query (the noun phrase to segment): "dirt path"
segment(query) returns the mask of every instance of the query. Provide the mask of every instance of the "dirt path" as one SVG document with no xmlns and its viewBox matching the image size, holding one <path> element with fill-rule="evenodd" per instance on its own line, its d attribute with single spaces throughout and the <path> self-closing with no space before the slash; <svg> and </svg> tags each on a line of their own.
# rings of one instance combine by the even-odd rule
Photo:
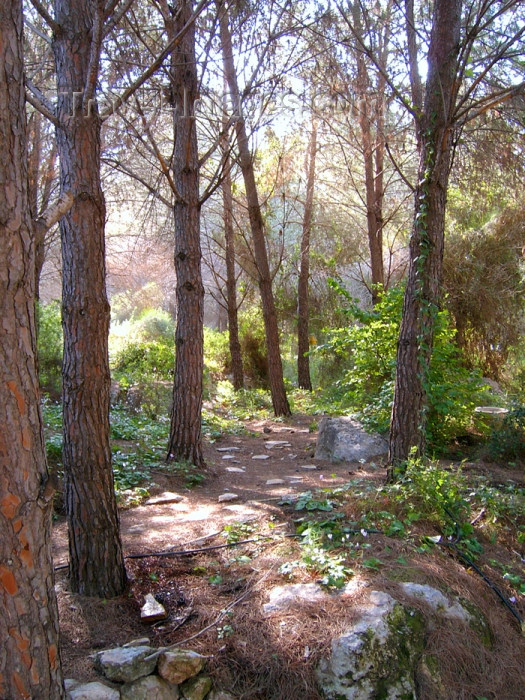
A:
<svg viewBox="0 0 525 700">
<path fill-rule="evenodd" d="M 246 424 L 250 434 L 243 436 L 227 436 L 213 444 L 205 444 L 205 454 L 209 472 L 202 484 L 192 489 L 185 488 L 181 478 L 167 475 L 161 471 L 153 473 L 156 486 L 150 489 L 152 500 L 166 492 L 179 494 L 180 502 L 149 504 L 121 511 L 121 534 L 126 555 L 166 550 L 220 531 L 226 524 L 273 516 L 279 512 L 277 505 L 283 498 L 292 497 L 303 491 L 324 487 L 331 488 L 346 483 L 358 469 L 360 477 L 381 480 L 385 472 L 379 467 L 343 464 L 335 465 L 323 460 L 314 459 L 317 431 L 311 429 L 312 419 L 306 416 L 295 416 L 286 423 L 263 421 Z M 67 564 L 67 528 L 63 520 L 56 523 L 54 530 L 54 554 L 56 566 Z M 238 498 L 228 502 L 218 502 L 219 495 L 233 492 Z"/>
<path fill-rule="evenodd" d="M 294 538 L 299 519 L 309 516 L 279 502 L 319 488 L 333 489 L 354 480 L 358 494 L 384 482 L 385 470 L 378 464 L 332 464 L 314 458 L 317 433 L 311 416 L 295 416 L 287 422 L 262 421 L 246 424 L 249 434 L 225 437 L 204 447 L 208 467 L 203 482 L 189 490 L 184 477 L 153 470 L 154 483 L 149 504 L 121 511 L 121 527 L 129 586 L 121 597 L 109 600 L 81 597 L 67 590 L 67 533 L 65 521 L 54 523 L 54 545 L 61 637 L 61 657 L 65 677 L 86 681 L 98 679 L 91 660 L 92 652 L 147 637 L 154 648 L 177 643 L 207 656 L 207 668 L 217 687 L 229 690 L 237 700 L 320 700 L 314 670 L 319 659 L 327 654 L 332 639 L 353 619 L 353 603 L 335 596 L 322 606 L 271 616 L 262 611 L 270 589 L 288 580 L 278 571 L 300 557 Z M 481 608 L 494 634 L 494 648 L 489 655 L 468 637 L 461 637 L 453 650 L 469 648 L 463 668 L 471 668 L 482 653 L 485 660 L 474 683 L 487 697 L 518 698 L 525 681 L 520 667 L 524 642 L 513 620 L 497 602 L 491 588 L 442 549 L 419 551 L 406 539 L 379 534 L 355 545 L 355 579 L 398 595 L 397 581 L 407 579 L 452 591 Z M 514 479 L 516 484 L 523 485 L 523 473 L 480 463 L 463 463 L 463 474 L 485 474 L 492 483 Z M 141 620 L 140 610 L 149 592 L 166 608 L 167 619 L 152 624 Z M 438 628 L 429 643 L 444 669 L 448 668 L 452 650 L 440 641 L 451 639 L 448 628 Z M 466 697 L 455 692 L 463 671 L 451 669 L 447 697 Z M 317 573 L 295 567 L 295 582 L 317 582 Z M 508 551 L 486 540 L 488 555 L 504 562 Z M 379 569 L 360 566 L 359 554 L 366 549 L 367 562 L 379 562 Z M 500 571 L 492 570 L 490 575 L 503 590 L 507 588 Z M 435 534 L 432 523 L 425 523 L 422 532 Z M 233 500 L 218 500 L 228 492 Z M 421 694 L 422 700 L 434 700 L 433 696 Z M 359 495 L 354 502 L 354 508 L 360 509 Z M 160 552 L 170 552 L 172 556 L 154 556 Z M 346 517 L 358 518 L 353 509 Z"/>
</svg>

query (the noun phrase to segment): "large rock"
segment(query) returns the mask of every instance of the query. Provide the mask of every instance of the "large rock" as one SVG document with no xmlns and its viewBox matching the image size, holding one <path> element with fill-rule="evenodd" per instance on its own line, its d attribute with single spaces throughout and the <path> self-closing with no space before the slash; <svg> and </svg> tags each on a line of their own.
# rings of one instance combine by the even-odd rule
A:
<svg viewBox="0 0 525 700">
<path fill-rule="evenodd" d="M 272 588 L 269 592 L 269 602 L 263 605 L 263 612 L 267 614 L 286 612 L 295 607 L 306 604 L 319 603 L 330 600 L 336 596 L 352 595 L 359 591 L 365 583 L 359 579 L 353 579 L 341 589 L 335 592 L 330 592 L 317 583 L 289 584 Z"/>
<path fill-rule="evenodd" d="M 137 646 L 127 648 L 121 647 L 99 652 L 95 658 L 94 667 L 107 678 L 112 681 L 128 683 L 144 676 L 150 675 L 155 669 L 157 662 L 156 656 L 152 659 L 146 660 L 148 656 L 154 655 L 155 649 L 148 646 Z"/>
<path fill-rule="evenodd" d="M 130 684 L 126 684 L 121 688 L 120 695 L 121 700 L 178 700 L 180 697 L 177 686 L 169 683 L 165 680 L 155 675 L 142 678 Z"/>
<path fill-rule="evenodd" d="M 468 611 L 456 600 L 451 603 L 445 595 L 440 591 L 428 585 L 408 582 L 400 584 L 404 592 L 411 597 L 418 598 L 424 601 L 431 607 L 434 612 L 443 617 L 454 620 L 459 620 L 467 623 L 471 622 L 472 617 Z"/>
<path fill-rule="evenodd" d="M 119 691 L 109 687 L 99 682 L 90 682 L 83 684 L 69 684 L 69 690 L 66 685 L 66 696 L 67 700 L 119 700 L 120 696 Z"/>
<path fill-rule="evenodd" d="M 212 688 L 212 681 L 210 677 L 204 675 L 200 675 L 186 681 L 181 687 L 181 691 L 185 700 L 204 700 Z"/>
<path fill-rule="evenodd" d="M 176 649 L 161 653 L 158 662 L 158 674 L 171 683 L 179 684 L 196 675 L 203 669 L 205 662 L 205 657 L 202 656 L 195 652 L 181 649 Z"/>
<path fill-rule="evenodd" d="M 416 700 L 415 670 L 424 646 L 425 625 L 423 616 L 416 610 L 403 606 L 385 592 L 371 591 L 368 602 L 361 608 L 359 618 L 342 636 L 333 641 L 331 657 L 322 660 L 317 670 L 317 678 L 325 697 L 331 700 L 374 700 L 381 697 L 390 700 Z"/>
<path fill-rule="evenodd" d="M 388 455 L 388 441 L 379 434 L 370 434 L 365 431 L 361 423 L 352 417 L 341 417 L 333 418 L 325 417 L 320 421 L 315 459 L 326 459 L 335 462 L 345 461 L 350 462 L 357 461 L 362 462 Z"/>
</svg>

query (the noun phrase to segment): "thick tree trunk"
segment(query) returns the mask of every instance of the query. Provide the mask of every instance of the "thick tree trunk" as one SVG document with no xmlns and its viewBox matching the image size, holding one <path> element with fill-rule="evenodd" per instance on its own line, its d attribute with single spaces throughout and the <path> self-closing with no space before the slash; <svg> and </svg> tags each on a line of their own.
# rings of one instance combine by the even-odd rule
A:
<svg viewBox="0 0 525 700">
<path fill-rule="evenodd" d="M 168 449 L 168 459 L 189 461 L 197 466 L 204 466 L 201 433 L 203 358 L 203 312 L 204 290 L 201 271 L 199 172 L 196 121 L 193 114 L 193 108 L 198 96 L 198 82 L 195 53 L 195 29 L 193 24 L 173 53 L 170 79 L 174 103 L 174 124 L 175 138 L 173 164 L 173 179 L 178 195 L 174 208 L 175 224 L 175 268 L 177 280 L 177 299 L 176 360 L 170 435 Z M 168 28 L 168 39 L 177 34 L 192 14 L 193 1 L 179 0 L 176 6 L 176 15 Z"/>
<path fill-rule="evenodd" d="M 233 56 L 233 50 L 227 12 L 225 4 L 217 0 L 225 76 L 234 105 L 235 115 L 235 127 L 240 165 L 244 180 L 255 260 L 256 264 L 265 330 L 269 380 L 274 414 L 278 416 L 287 416 L 291 413 L 284 385 L 279 333 L 266 245 L 264 223 L 259 202 L 252 156 L 244 119 L 242 115 L 241 104 Z"/>
<path fill-rule="evenodd" d="M 397 369 L 390 438 L 389 477 L 394 478 L 396 468 L 402 468 L 414 448 L 417 455 L 423 452 L 425 445 L 426 411 L 426 385 L 433 344 L 434 325 L 440 302 L 446 199 L 452 152 L 452 119 L 457 93 L 455 81 L 460 34 L 461 0 L 436 0 L 428 59 L 428 74 L 423 115 L 419 122 L 420 158 L 418 185 L 416 192 L 414 225 L 410 245 L 410 262 L 397 355 Z"/>
<path fill-rule="evenodd" d="M 0 160 L 0 315 L 2 326 L 0 337 L 0 692 L 0 698 L 43 698 L 57 700 L 65 697 L 58 648 L 58 614 L 54 587 L 51 551 L 51 519 L 53 488 L 47 471 L 39 401 L 38 380 L 35 361 L 36 345 L 34 308 L 35 284 L 35 253 L 28 197 L 22 38 L 22 0 L 3 0 L 0 6 L 0 140 L 2 152 Z"/>
<path fill-rule="evenodd" d="M 242 357 L 239 336 L 237 297 L 235 267 L 235 252 L 233 218 L 233 199 L 231 175 L 231 160 L 228 154 L 229 150 L 229 145 L 226 138 L 222 148 L 225 155 L 225 171 L 221 187 L 223 200 L 223 213 L 225 241 L 226 285 L 229 343 L 234 391 L 238 391 L 244 388 L 244 378 Z"/>
<path fill-rule="evenodd" d="M 300 268 L 298 284 L 298 357 L 297 361 L 298 379 L 298 387 L 312 392 L 312 386 L 308 354 L 309 350 L 309 288 L 310 254 L 310 244 L 313 209 L 317 147 L 317 124 L 314 117 L 312 121 L 312 128 L 308 152 L 306 173 L 307 177 L 305 206 L 302 230 Z"/>
<path fill-rule="evenodd" d="M 109 400 L 110 378 L 108 355 L 108 336 L 110 313 L 105 284 L 105 204 L 100 179 L 100 121 L 95 103 L 82 104 L 89 81 L 93 55 L 91 38 L 94 32 L 96 3 L 89 0 L 55 0 L 55 19 L 60 28 L 53 40 L 58 90 L 57 115 L 61 126 L 56 130 L 60 165 L 61 191 L 70 190 L 74 198 L 73 206 L 60 223 L 62 245 L 63 287 L 62 311 L 64 335 L 63 383 L 64 465 L 65 495 L 69 535 L 70 583 L 71 589 L 84 595 L 107 597 L 119 595 L 124 589 L 126 581 L 114 487 L 109 438 Z"/>
</svg>

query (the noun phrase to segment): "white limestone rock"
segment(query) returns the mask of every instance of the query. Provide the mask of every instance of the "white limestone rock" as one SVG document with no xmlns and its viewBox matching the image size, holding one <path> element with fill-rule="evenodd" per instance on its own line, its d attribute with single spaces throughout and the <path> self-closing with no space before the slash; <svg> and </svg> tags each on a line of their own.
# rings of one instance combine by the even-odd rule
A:
<svg viewBox="0 0 525 700">
<path fill-rule="evenodd" d="M 166 610 L 162 604 L 158 602 L 152 594 L 148 593 L 145 597 L 145 602 L 141 609 L 141 619 L 146 622 L 153 622 L 164 619 L 168 616 Z"/>
<path fill-rule="evenodd" d="M 218 502 L 220 503 L 233 501 L 238 499 L 240 497 L 236 494 L 231 492 L 226 492 L 228 493 L 221 494 L 218 498 Z"/>
<path fill-rule="evenodd" d="M 331 657 L 321 660 L 316 672 L 317 678 L 324 696 L 329 700 L 374 700 L 379 697 L 391 700 L 416 700 L 415 669 L 424 646 L 425 632 L 424 617 L 417 611 L 403 606 L 386 593 L 372 590 L 366 603 L 361 607 L 359 617 L 344 634 L 332 642 Z"/>
<path fill-rule="evenodd" d="M 66 691 L 66 700 L 119 700 L 120 696 L 119 690 L 114 689 L 99 682 L 89 682 L 91 683 L 77 684 L 71 689 Z"/>
</svg>

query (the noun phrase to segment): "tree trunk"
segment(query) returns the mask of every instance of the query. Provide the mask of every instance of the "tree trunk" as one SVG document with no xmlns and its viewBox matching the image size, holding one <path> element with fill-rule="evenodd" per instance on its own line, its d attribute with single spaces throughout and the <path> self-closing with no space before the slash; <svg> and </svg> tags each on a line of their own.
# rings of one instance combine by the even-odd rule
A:
<svg viewBox="0 0 525 700">
<path fill-rule="evenodd" d="M 42 133 L 42 115 L 35 110 L 31 116 L 28 134 L 30 146 L 30 154 L 28 160 L 29 204 L 32 218 L 35 222 L 45 211 L 49 205 L 52 191 L 52 187 L 55 175 L 56 155 L 56 146 L 53 141 L 50 151 L 43 159 L 42 150 L 42 143 L 45 137 Z M 34 229 L 35 245 L 35 268 L 36 286 L 35 293 L 37 302 L 39 298 L 39 289 L 41 274 L 45 260 L 46 250 L 46 240 L 50 230 L 44 226 L 36 225 Z"/>
<path fill-rule="evenodd" d="M 359 99 L 359 111 L 358 118 L 361 135 L 365 180 L 365 196 L 367 215 L 367 230 L 370 259 L 372 290 L 372 301 L 374 305 L 380 300 L 380 288 L 384 286 L 383 234 L 384 162 L 385 141 L 384 124 L 385 78 L 379 75 L 377 89 L 374 96 L 376 101 L 375 116 L 373 113 L 369 91 L 370 80 L 365 57 L 359 45 L 354 53 L 357 64 L 357 92 Z M 377 51 L 377 58 L 385 71 L 389 31 L 388 23 L 383 37 L 378 37 L 378 41 L 383 43 L 382 50 Z M 354 2 L 353 9 L 355 30 L 362 42 L 363 36 L 360 5 Z"/>
<path fill-rule="evenodd" d="M 74 205 L 60 223 L 63 267 L 63 287 L 62 312 L 64 336 L 63 383 L 64 478 L 69 537 L 70 583 L 72 590 L 85 595 L 110 597 L 122 594 L 126 581 L 114 487 L 109 436 L 109 400 L 110 378 L 108 355 L 108 337 L 110 314 L 105 285 L 105 204 L 100 179 L 100 161 L 101 127 L 97 106 L 91 101 L 83 105 L 92 75 L 93 54 L 92 39 L 96 18 L 96 3 L 89 0 L 55 0 L 55 19 L 61 31 L 55 32 L 53 42 L 58 88 L 57 114 L 60 124 L 56 132 L 60 164 L 61 191 L 72 190 Z"/>
<path fill-rule="evenodd" d="M 36 341 L 34 308 L 35 286 L 35 254 L 28 197 L 24 78 L 23 69 L 22 0 L 4 0 L 0 5 L 0 64 L 3 70 L 0 85 L 0 139 L 2 150 L 0 165 L 0 317 L 3 323 L 0 338 L 0 606 L 0 698 L 44 698 L 59 700 L 65 697 L 58 648 L 58 614 L 54 586 L 51 552 L 51 516 L 53 491 L 47 470 L 40 412 L 38 381 L 35 361 Z"/>
<path fill-rule="evenodd" d="M 225 240 L 226 284 L 229 342 L 234 390 L 238 391 L 244 388 L 244 378 L 242 357 L 239 336 L 237 298 L 235 268 L 235 252 L 233 218 L 233 199 L 231 175 L 231 159 L 229 155 L 229 145 L 225 136 L 223 147 L 223 152 L 225 156 L 225 171 L 222 183 L 223 209 Z"/>
<path fill-rule="evenodd" d="M 389 466 L 389 479 L 395 478 L 395 469 L 402 469 L 412 450 L 419 454 L 424 451 L 426 420 L 426 385 L 433 344 L 433 337 L 436 315 L 439 309 L 442 268 L 446 198 L 451 161 L 453 112 L 457 95 L 456 74 L 460 36 L 461 0 L 436 0 L 428 58 L 428 73 L 423 113 L 418 124 L 420 143 L 420 162 L 415 204 L 414 224 L 410 244 L 410 262 L 397 355 L 397 369 L 390 438 Z"/>
<path fill-rule="evenodd" d="M 309 280 L 310 258 L 310 243 L 315 180 L 315 172 L 317 149 L 317 123 L 313 117 L 307 162 L 307 175 L 306 196 L 302 231 L 300 267 L 298 286 L 298 357 L 297 361 L 298 377 L 298 387 L 312 392 L 312 386 L 308 354 L 309 350 Z"/>
<path fill-rule="evenodd" d="M 265 238 L 265 229 L 258 196 L 252 156 L 242 111 L 233 56 L 233 51 L 226 7 L 221 1 L 217 0 L 225 76 L 234 105 L 235 127 L 240 165 L 244 180 L 252 238 L 260 292 L 265 331 L 269 379 L 274 415 L 279 416 L 287 416 L 291 413 L 284 385 L 278 326 Z"/>
<path fill-rule="evenodd" d="M 195 52 L 195 29 L 193 24 L 179 43 L 171 58 L 170 81 L 173 95 L 175 140 L 173 162 L 173 180 L 178 193 L 174 208 L 175 226 L 175 267 L 177 282 L 176 360 L 170 435 L 168 449 L 168 459 L 189 461 L 197 466 L 204 466 L 201 433 L 203 358 L 203 314 L 204 292 L 201 269 L 199 178 L 199 168 L 196 125 L 193 109 L 198 96 L 198 82 Z M 179 0 L 176 7 L 177 12 L 174 20 L 168 23 L 168 41 L 179 32 L 192 14 L 193 1 Z"/>
</svg>

